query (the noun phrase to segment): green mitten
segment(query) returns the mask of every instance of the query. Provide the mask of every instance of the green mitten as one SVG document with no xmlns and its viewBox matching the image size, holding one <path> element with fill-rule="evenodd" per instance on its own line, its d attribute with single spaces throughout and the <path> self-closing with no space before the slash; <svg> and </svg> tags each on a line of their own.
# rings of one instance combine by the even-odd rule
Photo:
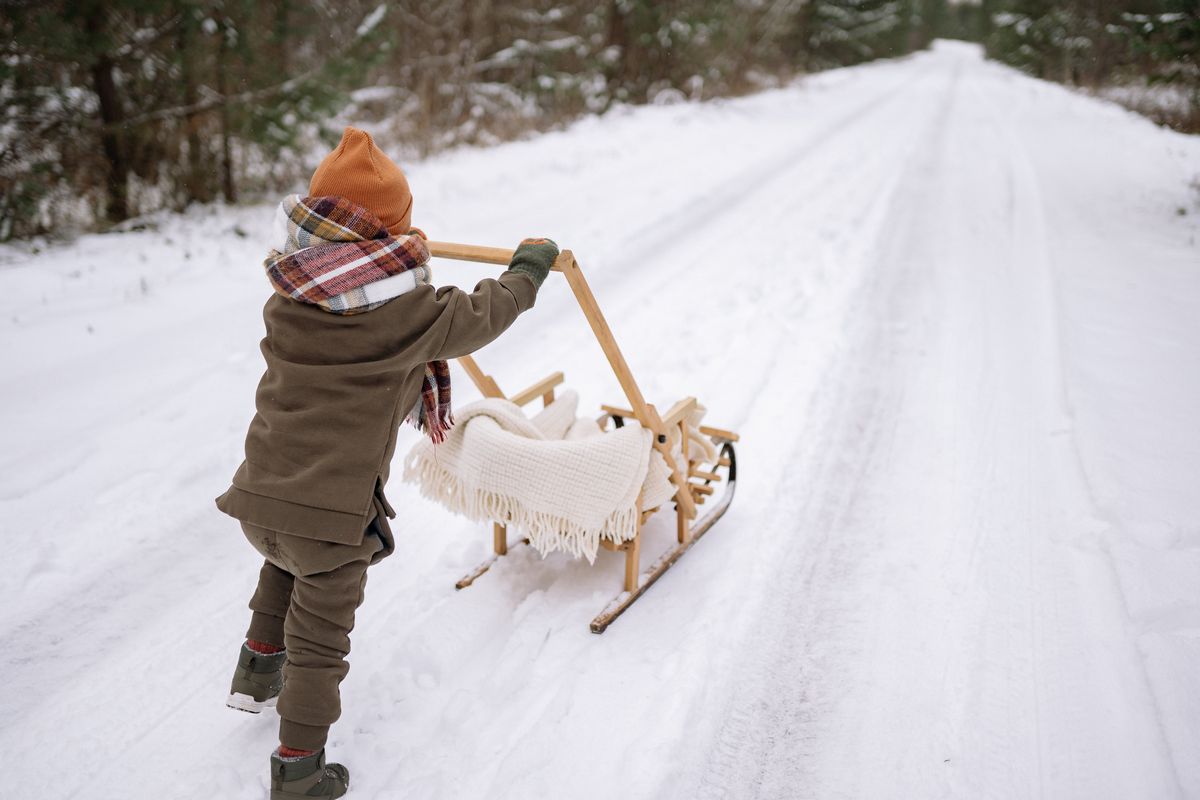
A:
<svg viewBox="0 0 1200 800">
<path fill-rule="evenodd" d="M 523 272 L 530 276 L 537 288 L 541 286 L 559 253 L 559 249 L 554 241 L 543 238 L 530 238 L 522 241 L 517 248 L 509 265 L 510 271 Z"/>
</svg>

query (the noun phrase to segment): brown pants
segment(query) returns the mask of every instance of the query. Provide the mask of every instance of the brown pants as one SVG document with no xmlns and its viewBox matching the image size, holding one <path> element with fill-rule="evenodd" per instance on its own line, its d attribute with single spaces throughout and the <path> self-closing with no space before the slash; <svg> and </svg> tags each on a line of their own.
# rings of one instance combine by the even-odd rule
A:
<svg viewBox="0 0 1200 800">
<path fill-rule="evenodd" d="M 372 523 L 360 545 L 352 546 L 304 538 L 242 523 L 247 540 L 266 558 L 260 572 L 258 585 L 248 607 L 253 611 L 247 638 L 286 647 L 285 684 L 276 706 L 280 716 L 280 743 L 293 748 L 319 750 L 325 746 L 329 728 L 341 715 L 339 685 L 348 672 L 349 634 L 353 628 L 355 612 L 363 600 L 367 567 L 391 552 Z"/>
</svg>

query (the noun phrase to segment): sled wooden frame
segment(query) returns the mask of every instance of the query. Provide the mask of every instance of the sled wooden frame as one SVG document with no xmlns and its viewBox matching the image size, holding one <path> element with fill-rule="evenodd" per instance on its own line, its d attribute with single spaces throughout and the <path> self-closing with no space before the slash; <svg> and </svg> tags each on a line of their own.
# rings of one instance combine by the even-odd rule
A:
<svg viewBox="0 0 1200 800">
<path fill-rule="evenodd" d="M 662 507 L 643 509 L 638 498 L 639 515 L 634 538 L 620 543 L 600 540 L 605 549 L 625 552 L 624 589 L 590 623 L 591 632 L 600 634 L 701 538 L 723 514 L 732 500 L 736 483 L 736 460 L 733 445 L 739 438 L 735 432 L 700 425 L 700 433 L 711 438 L 719 453 L 717 461 L 704 470 L 688 461 L 688 419 L 698 402 L 694 397 L 684 397 L 661 416 L 653 404 L 647 403 L 622 354 L 576 259 L 570 250 L 562 250 L 551 270 L 563 274 L 627 398 L 628 408 L 602 405 L 603 414 L 596 422 L 604 430 L 610 418 L 618 428 L 631 418 L 653 433 L 653 446 L 660 452 L 671 471 L 670 478 L 676 489 L 672 501 L 675 507 L 677 543 L 643 572 L 640 567 L 641 529 L 646 520 Z M 545 406 L 554 400 L 554 390 L 565 378 L 559 371 L 512 395 L 506 395 L 491 376 L 483 372 L 470 354 L 457 359 L 483 396 L 504 398 L 523 406 L 540 398 Z M 509 249 L 430 241 L 427 246 L 434 257 L 507 266 L 515 253 Z M 509 550 L 506 525 L 493 523 L 493 555 L 456 583 L 457 590 L 469 586 Z M 671 453 L 668 432 L 677 426 L 685 460 L 689 463 L 688 474 L 681 474 Z M 725 489 L 704 515 L 698 510 L 714 493 L 713 484 L 726 480 Z M 529 543 L 524 538 L 512 546 Z"/>
</svg>

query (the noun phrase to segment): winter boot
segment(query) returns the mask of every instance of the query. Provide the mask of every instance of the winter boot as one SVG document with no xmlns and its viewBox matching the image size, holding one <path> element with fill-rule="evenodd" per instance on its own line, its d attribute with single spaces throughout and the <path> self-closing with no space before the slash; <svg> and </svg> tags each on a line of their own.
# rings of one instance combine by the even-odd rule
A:
<svg viewBox="0 0 1200 800">
<path fill-rule="evenodd" d="M 276 752 L 271 755 L 271 785 L 270 800 L 293 800 L 297 798 L 339 798 L 345 794 L 349 785 L 349 774 L 347 768 L 340 764 L 326 764 L 324 749 L 312 755 L 297 759 L 282 759 Z"/>
<path fill-rule="evenodd" d="M 283 651 L 272 654 L 264 654 L 256 652 L 243 643 L 239 656 L 237 668 L 231 684 L 231 691 L 226 703 L 229 707 L 252 713 L 259 713 L 265 708 L 274 707 L 284 682 L 282 671 L 287 652 Z"/>
</svg>

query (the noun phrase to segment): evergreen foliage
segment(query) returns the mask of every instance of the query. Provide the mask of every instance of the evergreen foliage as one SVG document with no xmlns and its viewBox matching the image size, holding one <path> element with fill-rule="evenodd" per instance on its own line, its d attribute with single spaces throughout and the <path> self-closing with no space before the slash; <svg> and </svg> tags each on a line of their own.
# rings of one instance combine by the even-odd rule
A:
<svg viewBox="0 0 1200 800">
<path fill-rule="evenodd" d="M 1156 8 L 1146 11 L 1128 11 L 1122 14 L 1120 23 L 1112 26 L 1112 30 L 1128 42 L 1133 53 L 1146 59 L 1154 66 L 1149 75 L 1153 82 L 1186 85 L 1192 93 L 1193 99 L 1199 101 L 1200 85 L 1200 0 L 1167 0 L 1152 4 Z"/>
<path fill-rule="evenodd" d="M 337 141 L 336 115 L 372 122 L 420 156 L 458 143 L 491 143 L 621 103 L 662 103 L 735 94 L 786 80 L 797 73 L 912 53 L 939 35 L 986 41 L 989 54 L 1043 77 L 1091 86 L 1130 73 L 1196 91 L 1197 0 L 966 0 L 446 0 L 9 0 L 0 15 L 0 90 L 5 112 L 0 131 L 0 239 L 117 223 L 146 212 L 294 187 L 321 142 Z"/>
<path fill-rule="evenodd" d="M 1165 120 L 1190 131 L 1200 127 L 1200 72 L 1197 49 L 1200 38 L 1200 0 L 989 0 L 985 36 L 989 55 L 1040 77 L 1094 89 L 1142 89 L 1144 94 L 1167 84 L 1187 101 Z M 1125 94 L 1127 104 L 1138 107 L 1137 96 Z"/>
<path fill-rule="evenodd" d="M 7 43 L 0 73 L 6 118 L 0 137 L 0 238 L 86 226 L 96 219 L 116 223 L 144 212 L 293 185 L 317 135 L 332 141 L 331 118 L 352 99 L 355 118 L 374 118 L 421 155 L 460 142 L 490 142 L 619 103 L 669 102 L 738 93 L 810 69 L 899 54 L 923 45 L 933 32 L 924 14 L 945 0 L 568 0 L 345 0 L 335 4 L 319 0 L 51 0 L 7 4 L 0 26 Z"/>
<path fill-rule="evenodd" d="M 345 102 L 345 91 L 361 80 L 378 48 L 378 33 L 356 28 L 375 6 L 358 2 L 300 7 L 282 0 L 255 2 L 251 0 L 46 0 L 5 5 L 0 31 L 7 43 L 0 69 L 0 94 L 4 99 L 4 127 L 0 131 L 0 238 L 83 227 L 100 218 L 116 223 L 143 212 L 217 198 L 236 199 L 240 183 L 264 177 L 295 154 L 306 123 L 325 119 Z"/>
<path fill-rule="evenodd" d="M 808 54 L 809 66 L 827 67 L 856 63 L 882 57 L 899 55 L 924 46 L 931 37 L 933 18 L 945 5 L 919 0 L 813 0 L 804 18 L 805 27 L 803 44 Z"/>
</svg>

